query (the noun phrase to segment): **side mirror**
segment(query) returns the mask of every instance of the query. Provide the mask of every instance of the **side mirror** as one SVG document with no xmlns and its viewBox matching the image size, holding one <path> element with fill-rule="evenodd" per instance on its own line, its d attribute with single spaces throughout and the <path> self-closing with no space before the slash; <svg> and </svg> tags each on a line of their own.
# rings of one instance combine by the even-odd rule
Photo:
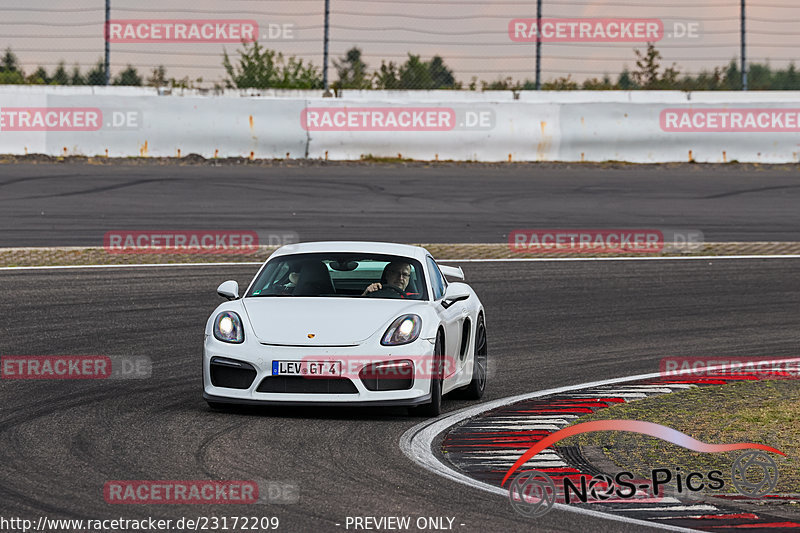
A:
<svg viewBox="0 0 800 533">
<path fill-rule="evenodd" d="M 217 289 L 217 293 L 221 296 L 229 300 L 234 300 L 239 298 L 239 291 L 238 282 L 233 280 L 228 280 L 219 285 Z"/>
<path fill-rule="evenodd" d="M 446 309 L 458 302 L 468 299 L 471 293 L 469 286 L 463 283 L 450 283 L 446 289 L 441 305 Z"/>
</svg>

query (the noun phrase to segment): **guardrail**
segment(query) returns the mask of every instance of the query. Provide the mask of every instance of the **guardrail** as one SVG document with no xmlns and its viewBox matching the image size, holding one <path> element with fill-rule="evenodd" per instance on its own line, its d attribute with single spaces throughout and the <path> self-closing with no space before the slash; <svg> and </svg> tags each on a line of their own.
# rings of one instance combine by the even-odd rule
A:
<svg viewBox="0 0 800 533">
<path fill-rule="evenodd" d="M 365 156 L 437 160 L 478 161 L 624 161 L 642 163 L 677 162 L 745 162 L 782 163 L 798 161 L 800 124 L 800 92 L 711 93 L 582 91 L 502 93 L 404 92 L 354 92 L 341 98 L 279 93 L 257 97 L 245 97 L 239 92 L 219 96 L 187 95 L 159 95 L 155 89 L 111 89 L 32 87 L 4 87 L 0 87 L 0 153 L 129 157 L 182 157 L 192 153 L 207 157 L 359 159 Z"/>
</svg>

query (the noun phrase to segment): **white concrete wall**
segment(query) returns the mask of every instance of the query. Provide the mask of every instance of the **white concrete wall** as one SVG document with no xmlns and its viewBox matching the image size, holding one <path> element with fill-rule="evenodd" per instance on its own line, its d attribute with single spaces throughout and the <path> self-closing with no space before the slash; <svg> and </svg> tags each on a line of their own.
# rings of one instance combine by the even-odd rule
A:
<svg viewBox="0 0 800 533">
<path fill-rule="evenodd" d="M 322 98 L 319 91 L 255 91 L 259 96 L 247 96 L 248 91 L 232 91 L 216 96 L 188 90 L 160 96 L 154 88 L 0 86 L 0 154 L 46 153 L 51 155 L 174 156 L 194 153 L 208 157 L 300 158 L 357 159 L 365 155 L 433 160 L 511 161 L 599 161 L 614 160 L 650 163 L 694 160 L 698 162 L 755 162 L 774 163 L 798 161 L 800 125 L 792 117 L 800 112 L 800 92 L 742 92 L 608 91 L 521 92 L 516 100 L 511 92 L 427 91 L 347 91 L 339 98 Z M 693 110 L 704 109 L 714 113 L 747 112 L 771 115 L 790 116 L 786 124 L 726 131 L 664 131 L 660 119 L 664 109 Z M 413 111 L 445 113 L 450 117 L 444 127 L 404 127 L 388 122 L 388 115 L 408 118 Z M 95 126 L 78 132 L 66 117 L 78 108 L 88 108 L 101 118 Z M 310 111 L 339 120 L 324 127 L 304 127 L 302 116 Z M 36 115 L 49 119 L 49 124 L 33 124 Z M 368 127 L 351 127 L 359 120 L 365 120 Z"/>
</svg>

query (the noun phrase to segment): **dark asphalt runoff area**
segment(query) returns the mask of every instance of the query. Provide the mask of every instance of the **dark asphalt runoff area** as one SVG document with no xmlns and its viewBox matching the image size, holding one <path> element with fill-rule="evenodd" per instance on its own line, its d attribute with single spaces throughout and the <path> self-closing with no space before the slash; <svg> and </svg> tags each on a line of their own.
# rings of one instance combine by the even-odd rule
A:
<svg viewBox="0 0 800 533">
<path fill-rule="evenodd" d="M 347 516 L 454 517 L 454 531 L 642 531 L 646 528 L 555 510 L 534 522 L 517 515 L 507 500 L 430 474 L 404 456 L 397 445 L 402 433 L 420 421 L 400 409 L 269 408 L 223 413 L 210 411 L 201 397 L 201 354 L 204 323 L 220 300 L 214 289 L 227 278 L 246 283 L 256 270 L 255 265 L 0 271 L 0 354 L 146 356 L 154 362 L 152 378 L 140 380 L 0 380 L 0 515 L 28 518 L 148 518 L 278 516 L 282 531 L 343 531 Z M 797 356 L 800 345 L 800 259 L 698 260 L 462 263 L 464 271 L 486 307 L 491 373 L 485 400 L 608 378 L 658 371 L 662 356 Z M 80 243 L 92 236 L 79 228 L 100 228 L 103 215 L 120 224 L 145 220 L 144 207 L 151 201 L 154 220 L 167 225 L 215 220 L 204 212 L 234 212 L 239 201 L 245 206 L 228 224 L 244 223 L 260 209 L 267 221 L 292 208 L 309 217 L 315 208 L 323 218 L 341 216 L 351 224 L 358 222 L 356 204 L 368 209 L 363 220 L 374 220 L 379 207 L 366 205 L 385 196 L 384 209 L 422 213 L 436 204 L 429 220 L 463 209 L 460 220 L 501 230 L 507 215 L 518 225 L 538 220 L 555 224 L 557 211 L 568 213 L 579 205 L 628 220 L 652 222 L 657 206 L 670 206 L 670 221 L 686 216 L 696 226 L 715 219 L 721 235 L 732 235 L 750 222 L 759 235 L 792 226 L 765 205 L 771 202 L 780 213 L 783 196 L 797 195 L 789 177 L 765 177 L 772 188 L 783 182 L 784 190 L 732 194 L 737 189 L 756 188 L 757 179 L 734 175 L 695 185 L 697 198 L 730 193 L 717 199 L 686 201 L 694 177 L 656 173 L 655 179 L 625 170 L 595 186 L 579 171 L 535 179 L 462 170 L 434 179 L 387 169 L 379 179 L 366 172 L 335 178 L 325 172 L 284 172 L 280 179 L 259 176 L 257 169 L 233 172 L 232 182 L 251 189 L 227 196 L 226 183 L 207 169 L 170 169 L 163 178 L 147 177 L 145 169 L 98 170 L 70 180 L 68 166 L 58 178 L 54 168 L 32 169 L 46 185 L 5 183 L 3 218 L 39 202 L 61 213 L 55 234 L 35 225 L 26 238 L 66 240 L 72 227 Z M 255 479 L 297 484 L 300 501 L 283 505 L 108 505 L 103 498 L 103 484 L 110 480 Z M 522 196 L 542 208 L 548 204 L 535 191 L 554 197 L 584 188 L 571 199 L 549 207 L 546 215 L 527 208 Z M 497 178 L 497 189 L 469 202 L 467 189 Z M 418 220 L 387 235 L 399 240 L 403 230 L 413 230 L 410 241 L 426 234 Z M 107 187 L 128 185 L 129 206 L 109 201 L 122 194 Z M 352 196 L 349 204 L 325 207 L 325 194 L 340 198 Z M 456 234 L 456 225 L 431 230 L 442 239 Z M 445 398 L 446 412 L 472 403 Z M 749 215 L 726 205 L 744 207 L 747 199 L 756 203 Z M 454 204 L 427 197 L 454 192 Z M 648 206 L 611 198 L 650 198 Z M 587 213 L 567 215 L 573 222 L 588 222 Z M 292 183 L 300 196 L 288 207 Z M 79 206 L 84 208 L 71 222 L 66 215 Z M 504 188 L 527 187 L 525 195 Z M 457 189 L 459 172 L 468 179 Z M 33 218 L 18 225 L 30 228 Z M 304 190 L 312 206 L 301 200 Z"/>
<path fill-rule="evenodd" d="M 67 162 L 59 164 L 5 164 L 0 166 L 0 247 L 61 246 L 102 246 L 106 231 L 135 230 L 258 230 L 262 244 L 269 244 L 268 235 L 295 234 L 300 241 L 325 240 L 367 240 L 426 243 L 504 243 L 513 229 L 674 229 L 703 231 L 707 242 L 754 241 L 800 241 L 800 173 L 796 165 L 767 166 L 678 164 L 674 165 L 572 164 L 351 164 L 294 162 L 265 165 L 219 165 L 93 164 Z"/>
</svg>

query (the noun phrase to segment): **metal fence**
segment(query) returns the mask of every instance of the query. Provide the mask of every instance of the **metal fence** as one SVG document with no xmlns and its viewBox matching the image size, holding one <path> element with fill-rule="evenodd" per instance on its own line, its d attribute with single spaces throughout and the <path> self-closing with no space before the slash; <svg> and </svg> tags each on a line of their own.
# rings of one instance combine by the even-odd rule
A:
<svg viewBox="0 0 800 533">
<path fill-rule="evenodd" d="M 664 4 L 647 0 L 543 0 L 539 20 L 536 1 L 379 0 L 227 0 L 109 0 L 108 26 L 105 0 L 4 0 L 0 13 L 0 46 L 11 50 L 17 61 L 8 55 L 0 65 L 0 83 L 106 83 L 104 59 L 109 58 L 109 82 L 198 87 L 257 86 L 323 88 L 327 63 L 329 85 L 340 87 L 407 89 L 535 89 L 538 63 L 543 89 L 626 88 L 743 89 L 741 62 L 744 51 L 750 64 L 750 89 L 800 89 L 793 66 L 794 52 L 800 43 L 800 2 L 791 0 L 715 0 L 667 0 Z M 243 44 L 235 39 L 248 24 L 255 24 L 254 43 Z M 218 25 L 233 22 L 243 26 L 219 33 Z M 536 63 L 537 34 L 542 58 Z M 228 54 L 230 69 L 224 68 L 224 53 Z M 217 25 L 204 34 L 203 24 Z M 322 56 L 327 47 L 330 58 L 326 64 Z M 646 24 L 638 34 L 634 24 Z M 185 33 L 176 34 L 182 23 Z M 330 9 L 326 26 L 326 3 Z"/>
</svg>

